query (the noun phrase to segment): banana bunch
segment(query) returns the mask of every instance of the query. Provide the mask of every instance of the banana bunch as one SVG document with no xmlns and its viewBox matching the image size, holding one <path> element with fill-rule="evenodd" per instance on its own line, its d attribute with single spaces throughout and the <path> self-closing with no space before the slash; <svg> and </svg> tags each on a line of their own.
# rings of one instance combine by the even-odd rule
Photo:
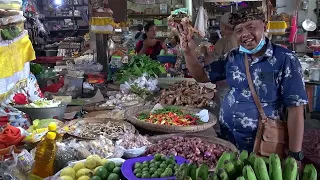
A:
<svg viewBox="0 0 320 180">
<path fill-rule="evenodd" d="M 214 180 L 297 180 L 298 176 L 298 169 L 296 160 L 290 157 L 289 157 L 282 162 L 277 154 L 273 154 L 268 158 L 256 156 L 253 152 L 249 154 L 247 151 L 242 151 L 239 156 L 235 153 L 226 152 L 222 155 L 217 163 L 215 172 L 212 178 Z M 302 180 L 317 180 L 317 171 L 313 165 L 309 164 L 304 169 L 302 176 Z"/>
</svg>

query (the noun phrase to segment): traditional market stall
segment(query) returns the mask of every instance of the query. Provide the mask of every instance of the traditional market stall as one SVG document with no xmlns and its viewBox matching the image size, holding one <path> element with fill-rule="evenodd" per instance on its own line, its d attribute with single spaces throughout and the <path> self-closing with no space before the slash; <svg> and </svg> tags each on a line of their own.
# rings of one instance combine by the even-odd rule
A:
<svg viewBox="0 0 320 180">
<path fill-rule="evenodd" d="M 73 0 L 69 2 L 4 0 L 0 0 L 0 153 L 0 179 L 17 180 L 37 179 L 56 180 L 211 180 L 287 180 L 291 179 L 316 180 L 320 171 L 319 127 L 310 127 L 310 120 L 306 120 L 303 147 L 305 158 L 301 161 L 297 161 L 292 157 L 278 153 L 260 154 L 239 149 L 238 145 L 220 138 L 219 114 L 220 102 L 223 98 L 221 84 L 200 83 L 191 77 L 187 68 L 182 48 L 176 38 L 178 34 L 177 23 L 186 24 L 186 31 L 196 39 L 196 56 L 201 64 L 206 65 L 206 57 L 212 55 L 219 31 L 219 21 L 225 11 L 232 12 L 249 6 L 260 7 L 265 10 L 268 21 L 268 36 L 275 42 L 285 35 L 286 28 L 296 22 L 295 18 L 277 14 L 270 1 L 248 1 L 242 2 L 221 0 L 194 2 L 156 0 L 156 1 L 135 0 L 125 1 L 128 22 L 116 17 L 123 10 L 118 7 L 124 5 L 122 1 L 117 4 L 107 0 L 95 0 L 87 1 Z M 309 46 L 313 51 L 313 59 L 305 56 L 301 62 L 305 76 L 310 111 L 317 111 L 317 87 L 320 75 L 317 71 L 317 56 L 318 45 L 316 39 L 314 44 Z M 141 53 L 136 47 L 141 40 L 135 39 L 135 28 L 140 23 L 145 26 L 146 37 L 148 24 L 152 27 L 157 26 L 161 31 L 154 37 L 162 43 L 155 60 L 147 51 Z M 50 39 L 57 42 L 48 43 L 43 19 L 50 19 Z M 47 12 L 38 12 L 37 3 L 45 3 Z M 20 26 L 25 20 L 24 15 L 28 19 L 26 28 L 31 28 L 29 33 Z M 67 34 L 55 35 L 60 31 L 73 32 L 72 36 Z M 52 23 L 56 19 L 68 19 L 64 22 Z M 297 49 L 298 42 L 292 42 L 293 50 Z"/>
</svg>

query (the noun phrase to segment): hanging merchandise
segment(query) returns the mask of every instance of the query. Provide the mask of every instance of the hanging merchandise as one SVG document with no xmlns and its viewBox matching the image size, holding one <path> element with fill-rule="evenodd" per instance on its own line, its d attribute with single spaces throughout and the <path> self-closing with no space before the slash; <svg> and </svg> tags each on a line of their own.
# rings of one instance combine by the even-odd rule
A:
<svg viewBox="0 0 320 180">
<path fill-rule="evenodd" d="M 195 24 L 194 28 L 200 32 L 203 37 L 206 33 L 208 27 L 206 26 L 208 26 L 207 21 L 208 23 L 208 16 L 207 12 L 202 5 L 199 9 L 199 10 Z"/>
</svg>

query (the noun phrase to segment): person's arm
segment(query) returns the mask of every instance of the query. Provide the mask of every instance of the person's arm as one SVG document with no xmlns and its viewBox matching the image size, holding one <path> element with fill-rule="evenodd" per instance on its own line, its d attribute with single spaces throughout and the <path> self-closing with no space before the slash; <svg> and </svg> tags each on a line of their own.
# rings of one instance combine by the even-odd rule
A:
<svg viewBox="0 0 320 180">
<path fill-rule="evenodd" d="M 283 67 L 280 88 L 281 86 L 281 94 L 283 102 L 285 106 L 288 110 L 288 124 L 289 146 L 289 151 L 294 152 L 300 152 L 302 149 L 302 144 L 304 132 L 304 107 L 307 103 L 307 96 L 304 85 L 303 78 L 302 69 L 299 61 L 297 57 L 293 53 L 288 55 L 288 53 L 284 55 L 285 61 Z"/>
<path fill-rule="evenodd" d="M 143 45 L 143 41 L 139 41 L 136 46 L 135 50 L 138 55 L 142 55 L 146 53 L 147 48 Z"/>
</svg>

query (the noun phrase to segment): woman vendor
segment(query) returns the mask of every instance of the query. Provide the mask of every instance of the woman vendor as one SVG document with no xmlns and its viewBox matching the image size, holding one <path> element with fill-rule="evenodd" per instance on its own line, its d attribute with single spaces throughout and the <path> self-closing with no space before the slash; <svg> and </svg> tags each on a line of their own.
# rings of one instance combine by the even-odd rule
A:
<svg viewBox="0 0 320 180">
<path fill-rule="evenodd" d="M 282 110 L 285 108 L 288 112 L 287 118 L 288 148 L 288 155 L 299 161 L 303 160 L 302 143 L 304 131 L 304 107 L 307 103 L 307 97 L 302 76 L 302 72 L 300 63 L 297 57 L 292 51 L 272 43 L 265 35 L 265 25 L 263 12 L 257 9 L 248 8 L 232 14 L 229 21 L 234 27 L 234 31 L 239 47 L 229 52 L 222 58 L 211 63 L 204 67 L 198 62 L 194 49 L 194 42 L 191 35 L 185 30 L 187 25 L 185 24 L 179 26 L 181 46 L 184 52 L 187 67 L 193 77 L 200 82 L 216 82 L 220 80 L 226 80 L 230 88 L 230 90 L 224 99 L 220 112 L 219 119 L 222 135 L 237 146 L 239 150 L 244 150 L 253 151 L 256 136 L 262 134 L 257 134 L 257 129 L 261 118 L 278 119 L 283 118 Z M 257 96 L 253 95 L 249 87 L 251 80 Z M 260 107 L 255 104 L 254 97 L 261 102 Z M 248 73 L 252 76 L 252 80 L 245 75 Z M 269 134 L 273 136 L 277 134 Z"/>
<path fill-rule="evenodd" d="M 35 77 L 30 71 L 30 61 L 35 60 L 35 53 L 33 49 L 32 44 L 29 39 L 28 32 L 24 31 L 21 35 L 10 41 L 0 41 L 0 58 L 2 62 L 0 65 L 0 127 L 8 123 L 14 126 L 26 128 L 30 125 L 30 123 L 26 114 L 13 107 L 14 104 L 19 105 L 24 105 L 36 100 L 43 98 L 43 95 L 38 85 Z"/>
<path fill-rule="evenodd" d="M 164 49 L 162 44 L 161 41 L 157 40 L 156 37 L 156 33 L 157 29 L 156 25 L 152 22 L 150 22 L 146 24 L 144 28 L 145 33 L 143 36 L 143 40 L 139 41 L 136 46 L 136 53 L 140 55 L 145 54 L 149 56 L 150 56 L 151 59 L 156 60 L 158 55 L 159 55 L 161 50 Z"/>
</svg>

